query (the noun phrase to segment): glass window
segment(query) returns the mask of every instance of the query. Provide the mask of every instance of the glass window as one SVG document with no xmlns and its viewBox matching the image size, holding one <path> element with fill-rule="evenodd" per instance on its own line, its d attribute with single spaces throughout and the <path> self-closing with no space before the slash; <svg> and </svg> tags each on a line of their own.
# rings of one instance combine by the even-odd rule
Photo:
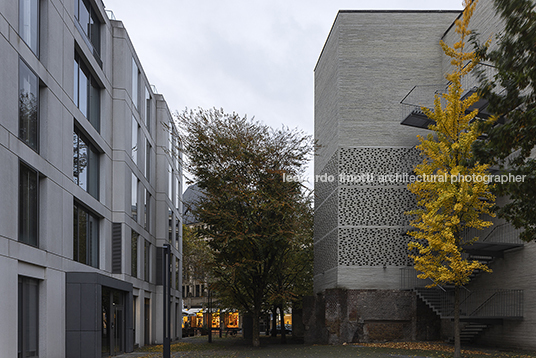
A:
<svg viewBox="0 0 536 358">
<path fill-rule="evenodd" d="M 132 123 L 131 128 L 132 132 L 131 139 L 131 146 L 132 144 L 131 155 L 133 160 L 135 164 L 137 164 L 138 150 L 138 138 L 139 126 L 134 116 L 132 116 Z"/>
<path fill-rule="evenodd" d="M 131 191 L 131 212 L 132 218 L 136 221 L 137 221 L 138 215 L 137 216 L 138 210 L 138 183 L 139 181 L 137 177 L 132 172 Z"/>
<path fill-rule="evenodd" d="M 174 203 L 174 207 L 177 208 L 179 207 L 179 202 L 180 190 L 179 185 L 180 185 L 179 181 L 178 176 L 175 176 L 175 188 Z"/>
<path fill-rule="evenodd" d="M 132 229 L 131 240 L 131 276 L 133 277 L 137 277 L 138 267 L 138 244 L 139 234 L 133 230 Z"/>
<path fill-rule="evenodd" d="M 151 98 L 149 90 L 146 87 L 145 90 L 145 97 L 146 107 L 145 124 L 150 134 L 150 130 L 151 110 Z"/>
<path fill-rule="evenodd" d="M 77 54 L 75 54 L 74 67 L 74 87 L 73 100 L 82 113 L 90 122 L 97 131 L 100 131 L 100 87 L 90 72 L 88 68 Z"/>
<path fill-rule="evenodd" d="M 20 162 L 19 175 L 19 241 L 35 246 L 38 246 L 38 224 L 39 220 L 38 215 L 38 172 Z"/>
<path fill-rule="evenodd" d="M 173 172 L 172 168 L 170 164 L 168 164 L 168 196 L 171 202 L 173 202 Z"/>
<path fill-rule="evenodd" d="M 21 60 L 19 62 L 19 138 L 33 149 L 38 152 L 39 126 L 39 117 L 38 113 L 39 109 L 39 89 L 38 78 L 32 70 Z"/>
<path fill-rule="evenodd" d="M 94 10 L 86 0 L 74 0 L 75 4 L 75 16 L 82 31 L 86 38 L 85 39 L 88 46 L 92 49 L 94 54 L 100 62 L 99 53 L 100 55 L 100 26 L 101 24 Z"/>
<path fill-rule="evenodd" d="M 77 203 L 74 203 L 73 228 L 73 260 L 77 261 L 90 266 L 99 268 L 99 219 Z"/>
<path fill-rule="evenodd" d="M 144 188 L 145 193 L 144 198 L 144 210 L 145 216 L 144 227 L 148 232 L 150 229 L 150 208 L 151 196 L 149 192 Z"/>
<path fill-rule="evenodd" d="M 97 151 L 79 131 L 75 128 L 73 135 L 73 178 L 76 183 L 96 199 L 99 199 L 99 154 Z"/>
<path fill-rule="evenodd" d="M 39 319 L 38 315 L 39 297 L 39 281 L 28 277 L 19 276 L 18 281 L 18 357 L 22 358 L 31 357 L 38 357 L 38 340 L 39 336 L 38 327 Z"/>
<path fill-rule="evenodd" d="M 175 261 L 175 289 L 177 290 L 179 289 L 180 265 L 180 261 L 176 256 Z"/>
<path fill-rule="evenodd" d="M 148 140 L 146 139 L 145 161 L 145 173 L 144 173 L 148 181 L 149 182 L 150 182 L 151 162 L 151 155 L 152 147 Z"/>
<path fill-rule="evenodd" d="M 38 56 L 39 46 L 39 0 L 19 0 L 19 34 L 22 39 L 30 48 L 36 56 Z"/>
<path fill-rule="evenodd" d="M 170 245 L 173 241 L 173 213 L 171 209 L 169 207 L 168 210 L 168 214 L 169 212 L 168 221 L 168 240 L 170 243 Z"/>
<path fill-rule="evenodd" d="M 178 251 L 180 249 L 178 248 L 182 245 L 181 240 L 181 222 L 179 218 L 176 218 L 175 223 L 175 246 Z"/>
<path fill-rule="evenodd" d="M 145 281 L 150 282 L 150 243 L 146 240 L 145 239 L 144 254 L 144 275 Z"/>
<path fill-rule="evenodd" d="M 139 82 L 139 70 L 136 63 L 134 58 L 132 58 L 132 101 L 136 109 L 138 109 L 138 100 L 139 92 L 138 94 Z"/>
</svg>

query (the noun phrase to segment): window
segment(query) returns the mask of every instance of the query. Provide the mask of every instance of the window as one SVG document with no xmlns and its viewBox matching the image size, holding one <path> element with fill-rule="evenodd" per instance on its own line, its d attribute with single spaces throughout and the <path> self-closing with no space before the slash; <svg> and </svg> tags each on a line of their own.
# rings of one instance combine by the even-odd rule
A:
<svg viewBox="0 0 536 358">
<path fill-rule="evenodd" d="M 133 160 L 135 164 L 137 164 L 138 150 L 138 138 L 139 126 L 134 116 L 132 116 L 132 123 L 131 128 L 132 132 L 131 139 L 131 146 L 132 144 L 131 155 Z"/>
<path fill-rule="evenodd" d="M 33 246 L 38 246 L 38 224 L 39 220 L 38 213 L 38 172 L 20 162 L 19 171 L 19 241 L 26 243 Z"/>
<path fill-rule="evenodd" d="M 132 58 L 132 101 L 136 109 L 138 109 L 138 103 L 139 89 L 138 91 L 139 85 L 139 70 L 134 58 Z"/>
<path fill-rule="evenodd" d="M 30 147 L 36 151 L 38 151 L 39 130 L 39 84 L 37 75 L 21 60 L 19 62 L 19 138 Z"/>
<path fill-rule="evenodd" d="M 138 267 L 138 244 L 139 234 L 133 230 L 132 229 L 131 240 L 131 276 L 133 277 L 137 277 Z"/>
<path fill-rule="evenodd" d="M 145 239 L 144 254 L 144 275 L 145 281 L 150 282 L 150 243 L 146 240 Z"/>
<path fill-rule="evenodd" d="M 74 203 L 73 226 L 73 260 L 94 267 L 99 267 L 99 219 L 77 203 Z"/>
<path fill-rule="evenodd" d="M 144 201 L 144 209 L 145 215 L 144 228 L 148 231 L 150 231 L 150 209 L 151 195 L 144 187 L 145 192 Z"/>
<path fill-rule="evenodd" d="M 168 196 L 171 202 L 173 202 L 173 172 L 172 168 L 170 164 L 168 164 Z"/>
<path fill-rule="evenodd" d="M 169 207 L 168 209 L 169 214 L 168 223 L 168 240 L 170 244 L 172 243 L 173 235 L 173 213 L 171 209 Z"/>
<path fill-rule="evenodd" d="M 179 205 L 180 189 L 180 185 L 179 181 L 178 176 L 175 176 L 175 188 L 174 203 L 174 207 L 178 209 Z"/>
<path fill-rule="evenodd" d="M 180 232 L 181 228 L 181 222 L 179 218 L 176 218 L 175 223 L 175 246 L 178 251 L 180 246 L 182 245 L 181 240 L 181 236 Z"/>
<path fill-rule="evenodd" d="M 144 173 L 148 181 L 150 182 L 151 162 L 151 155 L 152 147 L 148 140 L 146 139 L 145 159 L 145 173 Z"/>
<path fill-rule="evenodd" d="M 39 56 L 39 4 L 40 0 L 19 0 L 19 35 L 25 43 L 26 43 L 36 56 Z"/>
<path fill-rule="evenodd" d="M 73 135 L 73 178 L 76 184 L 82 188 L 95 198 L 99 200 L 99 154 L 93 145 L 89 144 L 88 140 L 75 128 Z"/>
<path fill-rule="evenodd" d="M 19 276 L 18 281 L 18 358 L 34 357 L 38 357 L 38 342 L 39 334 L 38 325 L 39 321 L 38 317 L 39 293 L 39 281 L 28 277 Z"/>
<path fill-rule="evenodd" d="M 74 65 L 74 90 L 73 99 L 75 104 L 96 130 L 100 132 L 100 86 L 99 86 L 87 67 L 78 54 L 75 54 Z"/>
<path fill-rule="evenodd" d="M 88 1 L 84 0 L 74 0 L 75 6 L 74 14 L 77 21 L 75 23 L 82 34 L 86 43 L 99 63 L 99 65 L 103 65 L 100 59 L 100 21 L 96 13 L 90 5 Z"/>
<path fill-rule="evenodd" d="M 139 181 L 137 177 L 132 172 L 131 193 L 131 214 L 133 219 L 137 222 L 138 215 L 138 183 Z"/>
<path fill-rule="evenodd" d="M 145 90 L 145 97 L 146 107 L 145 124 L 149 133 L 150 133 L 150 129 L 151 111 L 151 98 L 149 90 L 146 87 Z"/>
<path fill-rule="evenodd" d="M 180 262 L 179 258 L 176 257 L 175 260 L 175 289 L 178 290 L 179 290 L 179 286 L 180 270 Z"/>
</svg>

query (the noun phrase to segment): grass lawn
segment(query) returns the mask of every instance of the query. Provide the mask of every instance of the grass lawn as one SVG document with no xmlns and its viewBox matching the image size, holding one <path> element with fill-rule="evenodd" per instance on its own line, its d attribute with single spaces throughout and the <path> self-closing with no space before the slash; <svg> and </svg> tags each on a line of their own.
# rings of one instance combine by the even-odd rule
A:
<svg viewBox="0 0 536 358">
<path fill-rule="evenodd" d="M 453 346 L 438 342 L 407 342 L 372 344 L 350 344 L 333 346 L 329 345 L 307 345 L 295 343 L 290 339 L 288 344 L 284 345 L 279 344 L 279 338 L 261 337 L 261 348 L 254 348 L 249 345 L 241 337 L 227 338 L 213 337 L 213 342 L 209 344 L 207 336 L 186 338 L 179 342 L 173 343 L 171 347 L 172 357 L 192 357 L 239 358 L 264 358 L 268 357 L 277 358 L 321 358 L 372 357 L 397 358 L 424 357 L 444 358 L 452 357 Z M 536 353 L 504 351 L 485 349 L 472 348 L 463 351 L 463 357 L 472 358 L 536 358 Z M 148 346 L 137 350 L 138 354 L 144 351 L 148 354 L 136 357 L 161 357 L 162 346 Z"/>
</svg>

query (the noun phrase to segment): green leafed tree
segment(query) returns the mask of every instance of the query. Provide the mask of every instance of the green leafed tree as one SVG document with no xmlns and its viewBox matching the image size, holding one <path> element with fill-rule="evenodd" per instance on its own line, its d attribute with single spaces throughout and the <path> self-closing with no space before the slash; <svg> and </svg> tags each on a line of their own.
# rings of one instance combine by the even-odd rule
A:
<svg viewBox="0 0 536 358">
<path fill-rule="evenodd" d="M 234 113 L 229 114 L 217 109 L 199 110 L 181 112 L 177 118 L 183 132 L 181 140 L 187 159 L 186 166 L 204 195 L 197 204 L 194 214 L 199 222 L 205 224 L 199 229 L 202 236 L 210 238 L 208 242 L 213 251 L 212 288 L 217 292 L 219 301 L 248 313 L 253 316 L 253 346 L 259 346 L 259 320 L 262 308 L 266 301 L 272 277 L 278 265 L 281 253 L 291 247 L 300 228 L 297 222 L 300 218 L 300 204 L 302 200 L 302 186 L 300 182 L 282 179 L 302 175 L 313 146 L 311 137 L 299 131 L 285 128 L 277 130 Z"/>
<path fill-rule="evenodd" d="M 417 198 L 418 208 L 409 213 L 413 216 L 412 225 L 417 230 L 410 232 L 415 240 L 409 244 L 410 254 L 421 279 L 432 279 L 434 285 L 453 285 L 455 292 L 454 313 L 455 357 L 461 357 L 460 342 L 459 314 L 460 306 L 460 288 L 469 282 L 470 276 L 475 270 L 491 271 L 487 266 L 477 261 L 465 258 L 462 254 L 465 246 L 471 243 L 474 239 L 466 238 L 464 232 L 467 228 L 481 229 L 491 226 L 492 222 L 481 219 L 483 215 L 489 214 L 495 198 L 486 181 L 488 166 L 477 162 L 472 164 L 472 155 L 471 146 L 481 134 L 473 120 L 479 110 L 469 111 L 469 108 L 480 99 L 476 93 L 465 99 L 461 81 L 478 64 L 478 59 L 473 51 L 466 51 L 466 40 L 470 33 L 468 26 L 477 1 L 464 1 L 465 9 L 461 17 L 455 21 L 455 29 L 461 39 L 451 47 L 441 41 L 445 54 L 451 58 L 453 72 L 445 76 L 449 83 L 448 92 L 442 95 L 446 105 L 442 106 L 441 97 L 436 96 L 434 110 L 423 108 L 427 116 L 436 122 L 428 128 L 434 132 L 426 137 L 419 137 L 420 143 L 419 148 L 424 161 L 416 167 L 415 172 L 424 179 L 413 183 L 407 187 Z"/>
<path fill-rule="evenodd" d="M 497 35 L 497 46 L 492 50 L 485 44 L 475 42 L 481 56 L 496 68 L 497 73 L 491 78 L 482 77 L 481 95 L 489 101 L 488 111 L 502 117 L 505 123 L 497 125 L 490 123 L 484 123 L 482 129 L 487 135 L 486 140 L 475 143 L 474 149 L 476 157 L 482 162 L 498 165 L 502 171 L 517 175 L 526 175 L 524 181 L 512 181 L 496 185 L 495 194 L 509 198 L 508 202 L 497 209 L 498 215 L 508 220 L 517 228 L 525 228 L 520 237 L 526 241 L 536 240 L 536 212 L 533 207 L 536 200 L 536 161 L 532 155 L 536 142 L 536 20 L 535 3 L 531 0 L 494 0 L 494 5 L 498 14 L 505 26 L 503 31 Z"/>
</svg>

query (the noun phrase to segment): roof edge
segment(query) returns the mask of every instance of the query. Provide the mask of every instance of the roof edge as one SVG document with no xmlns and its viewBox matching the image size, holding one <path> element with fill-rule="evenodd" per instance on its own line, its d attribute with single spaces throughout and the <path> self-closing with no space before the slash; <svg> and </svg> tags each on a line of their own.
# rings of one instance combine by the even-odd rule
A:
<svg viewBox="0 0 536 358">
<path fill-rule="evenodd" d="M 313 70 L 315 72 L 326 47 L 328 41 L 333 31 L 338 18 L 340 14 L 349 13 L 456 13 L 461 14 L 464 10 L 339 10 L 334 20 L 323 46 Z M 449 31 L 452 26 L 452 23 L 449 28 L 445 32 L 445 33 L 442 37 Z"/>
</svg>

